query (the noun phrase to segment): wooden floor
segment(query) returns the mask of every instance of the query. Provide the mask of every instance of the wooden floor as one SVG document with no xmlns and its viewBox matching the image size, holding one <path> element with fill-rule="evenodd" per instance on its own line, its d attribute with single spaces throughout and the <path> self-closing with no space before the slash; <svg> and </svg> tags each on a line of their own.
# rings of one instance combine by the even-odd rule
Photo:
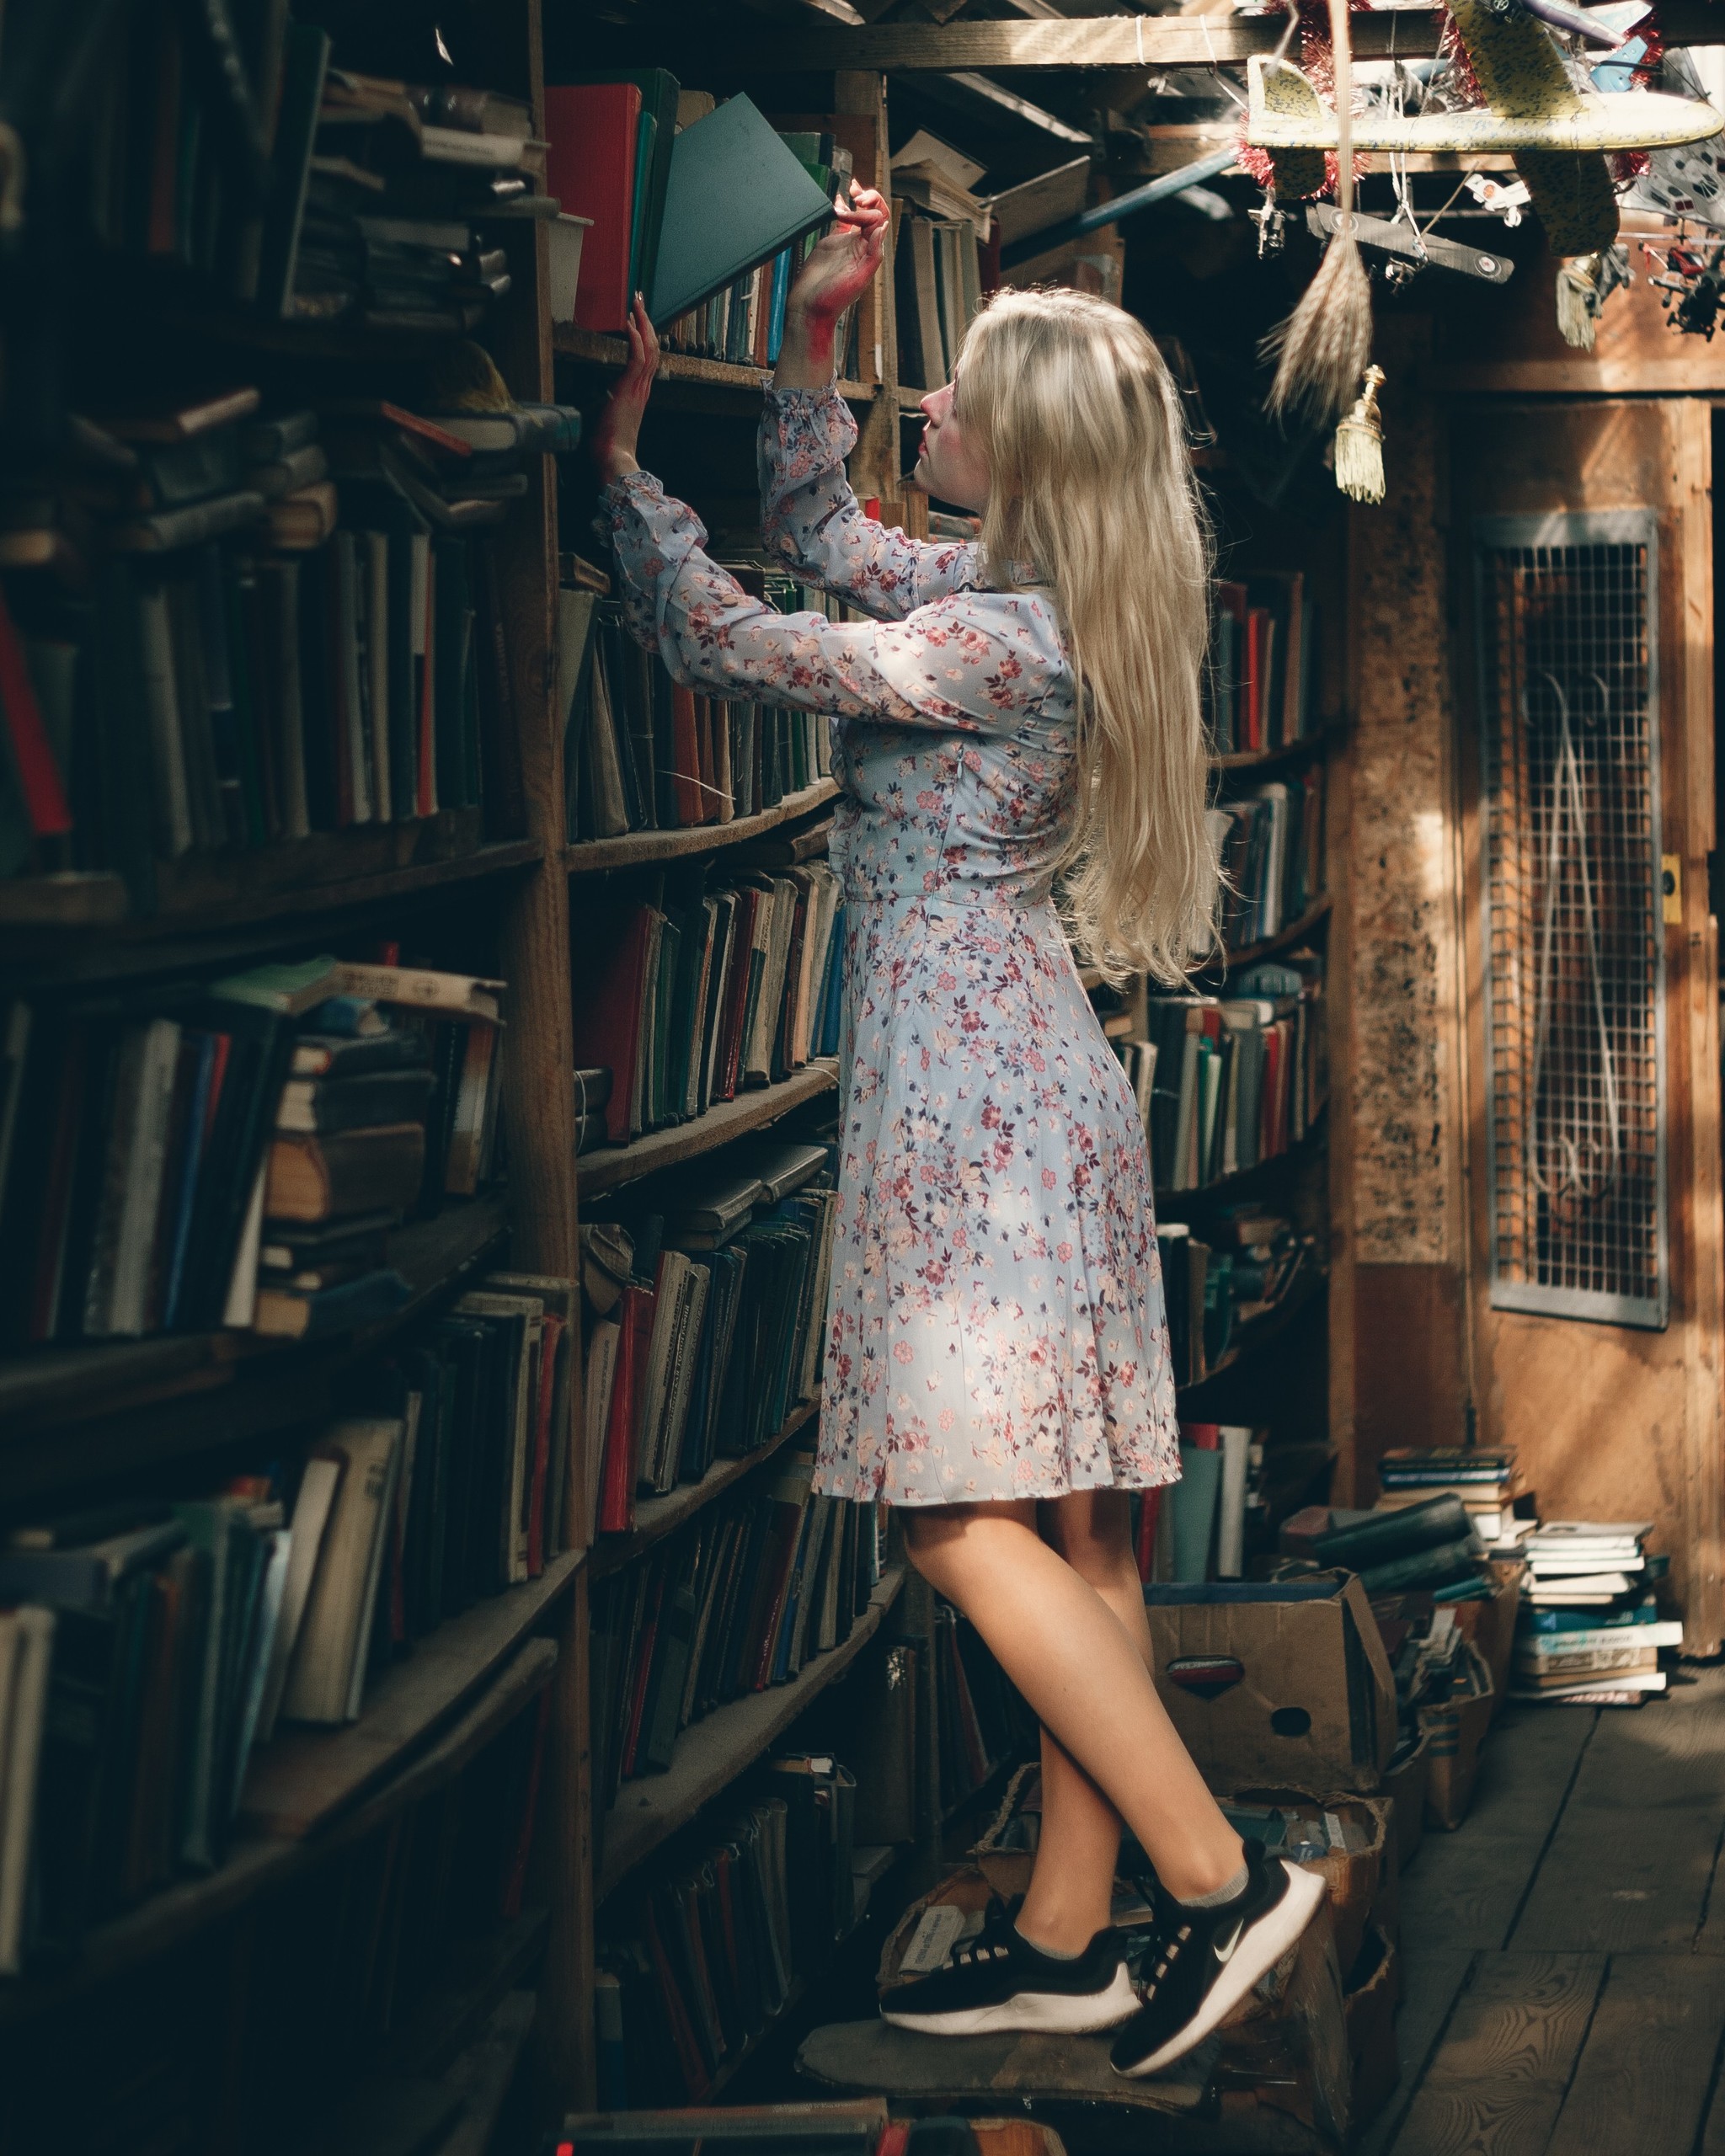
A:
<svg viewBox="0 0 1725 2156">
<path fill-rule="evenodd" d="M 1368 2156 L 1725 2156 L 1725 2093 L 1718 2086 L 1725 2020 L 1725 1878 L 1719 1874 L 1725 1819 L 1725 1669 L 1692 1668 L 1676 1676 L 1670 1696 L 1636 1712 L 1507 1709 L 1492 1735 L 1471 1817 L 1454 1835 L 1430 1833 L 1402 1879 L 1406 1994 L 1397 2025 L 1402 2080 L 1390 2105 L 1359 2143 Z"/>
</svg>

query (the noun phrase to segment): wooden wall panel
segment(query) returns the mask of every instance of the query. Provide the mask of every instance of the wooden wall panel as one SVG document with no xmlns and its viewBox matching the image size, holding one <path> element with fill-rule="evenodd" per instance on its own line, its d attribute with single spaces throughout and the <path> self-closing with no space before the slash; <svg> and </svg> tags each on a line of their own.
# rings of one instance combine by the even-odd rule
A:
<svg viewBox="0 0 1725 2156">
<path fill-rule="evenodd" d="M 1483 1172 L 1476 1177 L 1472 1209 L 1476 1367 L 1481 1438 L 1516 1444 L 1545 1516 L 1655 1518 L 1686 1614 L 1690 1651 L 1713 1652 L 1720 1643 L 1721 1291 L 1716 930 L 1706 913 L 1706 854 L 1713 840 L 1713 746 L 1709 411 L 1700 400 L 1458 405 L 1454 416 L 1457 567 L 1464 561 L 1473 515 L 1649 507 L 1659 511 L 1662 849 L 1684 862 L 1683 921 L 1665 929 L 1671 1321 L 1663 1331 L 1527 1315 L 1490 1307 Z M 1466 764 L 1464 814 L 1471 1065 L 1483 1070 L 1477 733 L 1465 669 L 1458 667 Z M 1477 1091 L 1470 1145 L 1484 1168 L 1483 1102 Z M 1471 653 L 1473 628 L 1464 606 L 1459 651 Z"/>
</svg>

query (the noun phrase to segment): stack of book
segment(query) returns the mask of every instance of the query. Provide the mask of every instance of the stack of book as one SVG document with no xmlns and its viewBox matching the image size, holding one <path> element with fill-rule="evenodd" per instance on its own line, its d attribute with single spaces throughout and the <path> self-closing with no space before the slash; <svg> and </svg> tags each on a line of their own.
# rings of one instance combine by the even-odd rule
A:
<svg viewBox="0 0 1725 2156">
<path fill-rule="evenodd" d="M 1260 572 L 1245 584 L 1220 579 L 1215 585 L 1210 657 L 1205 676 L 1205 715 L 1215 753 L 1224 755 L 1273 752 L 1308 738 L 1316 727 L 1317 665 L 1316 611 L 1300 570 Z"/>
<path fill-rule="evenodd" d="M 622 1782 L 670 1766 L 680 1733 L 691 1723 L 733 1700 L 793 1679 L 810 1661 L 846 1641 L 879 1582 L 882 1567 L 877 1508 L 811 1495 L 813 1453 L 790 1455 L 764 1486 L 707 1508 L 686 1532 L 659 1547 L 595 1593 L 592 1625 L 595 1813 L 610 1809 Z"/>
<path fill-rule="evenodd" d="M 290 320 L 355 320 L 371 329 L 470 333 L 510 286 L 505 253 L 489 227 L 499 219 L 555 214 L 555 202 L 543 192 L 546 145 L 532 138 L 530 109 L 525 102 L 477 87 L 448 84 L 429 88 L 318 67 L 308 38 L 305 83 L 320 79 L 297 242 L 281 312 Z"/>
<path fill-rule="evenodd" d="M 738 2057 L 783 2010 L 854 1924 L 857 1897 L 852 1865 L 855 1785 L 849 1771 L 830 1757 L 802 1754 L 772 1762 L 766 1782 L 772 1793 L 747 1807 L 692 1862 L 664 1879 L 617 1924 L 600 1946 L 595 1997 L 601 2101 L 614 2110 L 643 2099 L 700 2101 L 709 2094 L 722 2066 Z"/>
<path fill-rule="evenodd" d="M 531 467 L 542 454 L 567 454 L 580 444 L 581 414 L 577 407 L 512 402 L 499 408 L 442 409 L 454 391 L 428 396 L 435 416 L 384 398 L 332 400 L 323 407 L 330 460 L 354 524 L 378 526 L 378 543 L 391 529 L 407 548 L 414 591 L 436 572 L 423 560 L 434 534 L 493 526 L 505 520 L 510 503 L 527 494 Z M 435 581 L 426 605 L 435 611 Z"/>
<path fill-rule="evenodd" d="M 1220 924 L 1224 943 L 1231 953 L 1275 937 L 1306 912 L 1322 891 L 1324 771 L 1322 766 L 1302 775 L 1266 783 L 1243 798 L 1224 800 L 1209 812 L 1208 824 L 1226 881 Z"/>
<path fill-rule="evenodd" d="M 557 638 L 558 696 L 565 737 L 566 834 L 570 842 L 614 836 L 635 830 L 686 828 L 756 814 L 831 775 L 830 724 L 827 718 L 745 697 L 724 697 L 676 685 L 660 656 L 644 651 L 625 632 L 621 609 L 598 589 L 610 579 L 569 557 L 577 584 L 559 592 Z M 841 601 L 748 561 L 725 564 L 751 594 L 787 612 L 837 612 Z"/>
<path fill-rule="evenodd" d="M 473 1196 L 490 1173 L 500 1091 L 499 982 L 392 965 L 360 965 L 317 959 L 302 967 L 259 968 L 238 985 L 263 1006 L 300 1017 L 263 1174 L 254 1330 L 280 1337 L 311 1339 L 387 1318 L 406 1297 L 405 1285 L 387 1261 L 386 1237 L 409 1211 L 434 1209 L 446 1196 Z"/>
<path fill-rule="evenodd" d="M 1633 1592 L 1620 1604 L 1607 1608 L 1525 1603 L 1519 1612 L 1513 1652 L 1510 1698 L 1528 1703 L 1556 1701 L 1596 1705 L 1638 1705 L 1649 1693 L 1664 1689 L 1666 1680 L 1659 1668 L 1659 1650 L 1680 1648 L 1684 1631 L 1680 1620 L 1661 1620 L 1653 1594 Z"/>
<path fill-rule="evenodd" d="M 1370 1595 L 1386 1595 L 1423 1588 L 1445 1603 L 1488 1585 L 1484 1546 L 1460 1499 L 1444 1494 L 1387 1513 L 1332 1509 L 1327 1529 L 1308 1539 L 1296 1535 L 1290 1545 L 1321 1566 L 1356 1572 Z"/>
<path fill-rule="evenodd" d="M 1036 1726 L 1028 1707 L 969 1620 L 947 1603 L 937 1603 L 934 1613 L 932 1666 L 936 1703 L 940 1802 L 943 1814 L 948 1814 L 973 1794 L 1004 1764 L 1031 1745 Z"/>
<path fill-rule="evenodd" d="M 610 1311 L 594 1318 L 587 1348 L 586 1418 L 596 1483 L 594 1514 L 601 1534 L 632 1529 L 637 1495 L 664 1495 L 682 1481 L 698 1481 L 718 1459 L 745 1456 L 773 1437 L 798 1404 L 814 1397 L 820 1381 L 836 1195 L 826 1176 L 828 1150 L 818 1145 L 772 1143 L 734 1149 L 724 1171 L 684 1184 L 672 1214 L 635 1213 L 624 1232 L 631 1273 Z"/>
<path fill-rule="evenodd" d="M 991 227 L 990 212 L 972 190 L 984 169 L 926 131 L 921 131 L 893 155 L 891 176 L 895 285 L 900 381 L 928 392 L 948 382 L 965 331 L 980 307 L 983 290 L 980 248 Z"/>
<path fill-rule="evenodd" d="M 603 1110 L 608 1141 L 624 1145 L 645 1131 L 692 1119 L 744 1090 L 781 1081 L 828 1049 L 836 1021 L 842 960 L 838 880 L 825 862 L 816 858 L 779 873 L 743 874 L 714 885 L 685 908 L 614 902 L 601 910 L 574 950 L 574 1030 L 577 1069 L 611 1074 Z"/>
<path fill-rule="evenodd" d="M 1194 1190 L 1279 1155 L 1305 1137 L 1328 1092 L 1323 963 L 1315 953 L 1300 952 L 1274 963 L 1262 963 L 1241 978 L 1240 994 L 1220 997 L 1199 994 L 1151 996 L 1146 1003 L 1144 1035 L 1119 1038 L 1114 1044 L 1140 1106 L 1156 1187 L 1173 1193 Z"/>
<path fill-rule="evenodd" d="M 1453 1496 L 1461 1502 L 1478 1534 L 1494 1555 L 1511 1555 L 1535 1524 L 1516 1519 L 1514 1509 L 1516 1497 L 1523 1495 L 1513 1448 L 1418 1449 L 1396 1448 L 1385 1452 L 1379 1462 L 1380 1494 L 1375 1509 L 1388 1512 L 1417 1504 L 1441 1495 Z"/>
</svg>

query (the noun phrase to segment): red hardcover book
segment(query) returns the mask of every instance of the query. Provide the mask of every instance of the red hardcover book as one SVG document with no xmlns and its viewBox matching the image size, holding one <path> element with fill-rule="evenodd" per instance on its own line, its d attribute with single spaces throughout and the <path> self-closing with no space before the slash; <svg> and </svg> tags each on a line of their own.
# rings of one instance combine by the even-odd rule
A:
<svg viewBox="0 0 1725 2156">
<path fill-rule="evenodd" d="M 1278 1105 L 1284 1049 L 1283 1027 L 1274 1023 L 1264 1030 L 1264 1065 L 1262 1082 L 1262 1099 L 1260 1138 L 1260 1157 L 1268 1157 L 1279 1150 L 1274 1137 L 1279 1124 Z"/>
<path fill-rule="evenodd" d="M 808 1500 L 806 1496 L 800 1503 L 782 1499 L 772 1502 L 772 1521 L 762 1567 L 766 1585 L 761 1601 L 750 1688 L 759 1692 L 770 1684 L 779 1630 L 782 1619 Z"/>
<path fill-rule="evenodd" d="M 695 694 L 691 689 L 674 683 L 671 690 L 673 798 L 679 826 L 687 828 L 704 820 Z"/>
<path fill-rule="evenodd" d="M 629 1673 L 629 1689 L 622 1753 L 622 1777 L 628 1780 L 638 1771 L 646 1700 L 657 1642 L 657 1634 L 665 1593 L 667 1570 L 662 1563 L 655 1568 L 646 1589 L 646 1607 L 636 1647 L 636 1657 Z"/>
<path fill-rule="evenodd" d="M 543 1317 L 537 1374 L 537 1396 L 536 1400 L 528 1534 L 528 1577 L 538 1577 L 543 1571 L 551 1416 L 554 1393 L 557 1350 L 564 1321 L 547 1311 Z"/>
<path fill-rule="evenodd" d="M 1247 736 L 1242 745 L 1252 752 L 1262 752 L 1267 746 L 1264 722 L 1270 691 L 1272 616 L 1266 608 L 1250 607 L 1247 618 L 1247 686 L 1246 709 Z"/>
<path fill-rule="evenodd" d="M 688 2017 L 688 2014 L 663 1944 L 655 1913 L 649 1903 L 645 1917 L 647 1942 L 665 2018 L 684 2080 L 686 2098 L 692 2102 L 702 2101 L 711 2091 L 711 2084 Z"/>
<path fill-rule="evenodd" d="M 641 1032 L 642 1004 L 652 915 L 649 908 L 635 905 L 592 922 L 592 932 L 576 938 L 573 958 L 573 1031 L 575 1069 L 609 1068 L 613 1075 L 606 1112 L 607 1139 L 613 1144 L 627 1144 L 631 1134 L 630 1112 Z"/>
<path fill-rule="evenodd" d="M 628 286 L 641 90 L 635 83 L 547 85 L 544 94 L 547 138 L 547 191 L 558 198 L 563 210 L 593 220 L 584 237 L 574 320 L 576 328 L 619 334 L 625 327 L 631 299 Z"/>
<path fill-rule="evenodd" d="M 1180 1442 L 1198 1449 L 1214 1451 L 1220 1449 L 1220 1426 L 1215 1423 L 1181 1421 L 1178 1425 Z"/>
<path fill-rule="evenodd" d="M 714 743 L 715 707 L 713 698 L 703 693 L 695 697 L 695 728 L 699 776 L 699 810 L 697 820 L 704 824 L 717 821 L 718 817 L 718 792 L 716 779 L 716 760 Z"/>
<path fill-rule="evenodd" d="M 0 705 L 32 833 L 38 838 L 66 835 L 72 830 L 72 817 L 27 669 L 22 645 L 3 600 L 0 596 Z"/>
<path fill-rule="evenodd" d="M 628 1533 L 633 1529 L 639 1395 L 653 1321 L 654 1298 L 652 1289 L 633 1284 L 623 1288 L 618 1305 L 621 1326 L 616 1347 L 616 1364 L 602 1456 L 597 1530 L 602 1533 Z"/>
</svg>

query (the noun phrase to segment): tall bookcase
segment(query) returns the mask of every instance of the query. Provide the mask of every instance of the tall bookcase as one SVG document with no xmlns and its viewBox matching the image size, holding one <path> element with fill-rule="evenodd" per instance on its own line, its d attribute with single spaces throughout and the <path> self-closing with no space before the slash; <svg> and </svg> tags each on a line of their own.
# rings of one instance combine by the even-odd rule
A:
<svg viewBox="0 0 1725 2156">
<path fill-rule="evenodd" d="M 492 1266 L 578 1278 L 580 1204 L 765 1127 L 831 1089 L 836 1074 L 823 1064 L 633 1143 L 576 1159 L 570 953 L 608 878 L 734 848 L 831 798 L 830 780 L 732 825 L 569 844 L 554 632 L 560 548 L 587 549 L 584 532 L 559 528 L 558 477 L 547 458 L 497 537 L 507 632 L 510 728 L 526 810 L 518 832 L 485 838 L 474 815 L 316 837 L 163 878 L 155 912 L 136 917 L 118 879 L 93 874 L 0 882 L 0 990 L 15 995 L 225 970 L 367 935 L 481 923 L 510 987 L 504 1102 L 507 1187 L 403 1230 L 391 1250 L 412 1297 L 392 1326 L 360 1338 L 291 1348 L 223 1332 L 36 1354 L 0 1367 L 0 1519 L 72 1507 L 132 1483 L 313 1431 L 347 1369 Z M 583 1497 L 595 1433 L 582 1431 L 579 1385 L 572 1404 L 570 1546 L 536 1579 L 446 1623 L 374 1688 L 352 1729 L 291 1744 L 270 1767 L 266 1831 L 247 1833 L 219 1870 L 181 1882 L 98 1929 L 74 1963 L 0 1985 L 0 2090 L 12 2063 L 49 2056 L 72 2065 L 125 1983 L 177 1985 L 200 2014 L 208 2085 L 197 2103 L 199 2148 L 237 2148 L 255 2100 L 235 2036 L 265 1943 L 258 1910 L 309 1885 L 407 1808 L 434 1795 L 542 1696 L 550 1702 L 529 1912 L 447 1972 L 415 2030 L 398 2032 L 367 2062 L 380 2083 L 464 2041 L 510 1990 L 537 1983 L 537 2087 L 542 2107 L 593 2100 L 595 1925 L 603 1903 L 743 1775 L 833 1683 L 891 1639 L 918 1642 L 932 1668 L 933 1598 L 902 1564 L 892 1564 L 851 1637 L 791 1683 L 724 1706 L 686 1733 L 670 1773 L 628 1785 L 595 1865 L 588 1721 L 590 1592 L 809 1433 L 818 1402 L 798 1407 L 766 1448 L 640 1508 L 633 1534 L 592 1543 Z M 644 462 L 694 500 L 749 487 L 762 377 L 755 369 L 675 355 L 665 357 L 643 445 Z M 510 291 L 483 334 L 513 394 L 597 409 L 625 356 L 622 340 L 552 326 L 547 235 L 526 223 L 509 229 Z M 900 483 L 921 392 L 900 387 L 891 275 L 880 283 L 878 381 L 840 385 L 859 422 L 852 482 L 887 522 L 926 531 L 926 504 Z M 409 347 L 291 326 L 267 331 L 227 319 L 196 324 L 200 347 L 243 374 L 248 353 L 385 373 Z M 531 99 L 543 133 L 542 0 L 502 0 L 483 13 L 489 86 Z M 963 1806 L 942 1807 L 932 1685 L 921 1686 L 916 1837 L 932 1851 Z M 885 77 L 843 70 L 821 79 L 835 110 L 873 122 L 882 176 L 889 163 Z M 1274 1391 L 1252 1345 L 1209 1382 L 1242 1420 Z M 1294 1177 L 1303 1219 L 1324 1212 L 1322 1138 L 1274 1173 Z M 1274 947 L 1324 932 L 1321 905 Z"/>
</svg>

